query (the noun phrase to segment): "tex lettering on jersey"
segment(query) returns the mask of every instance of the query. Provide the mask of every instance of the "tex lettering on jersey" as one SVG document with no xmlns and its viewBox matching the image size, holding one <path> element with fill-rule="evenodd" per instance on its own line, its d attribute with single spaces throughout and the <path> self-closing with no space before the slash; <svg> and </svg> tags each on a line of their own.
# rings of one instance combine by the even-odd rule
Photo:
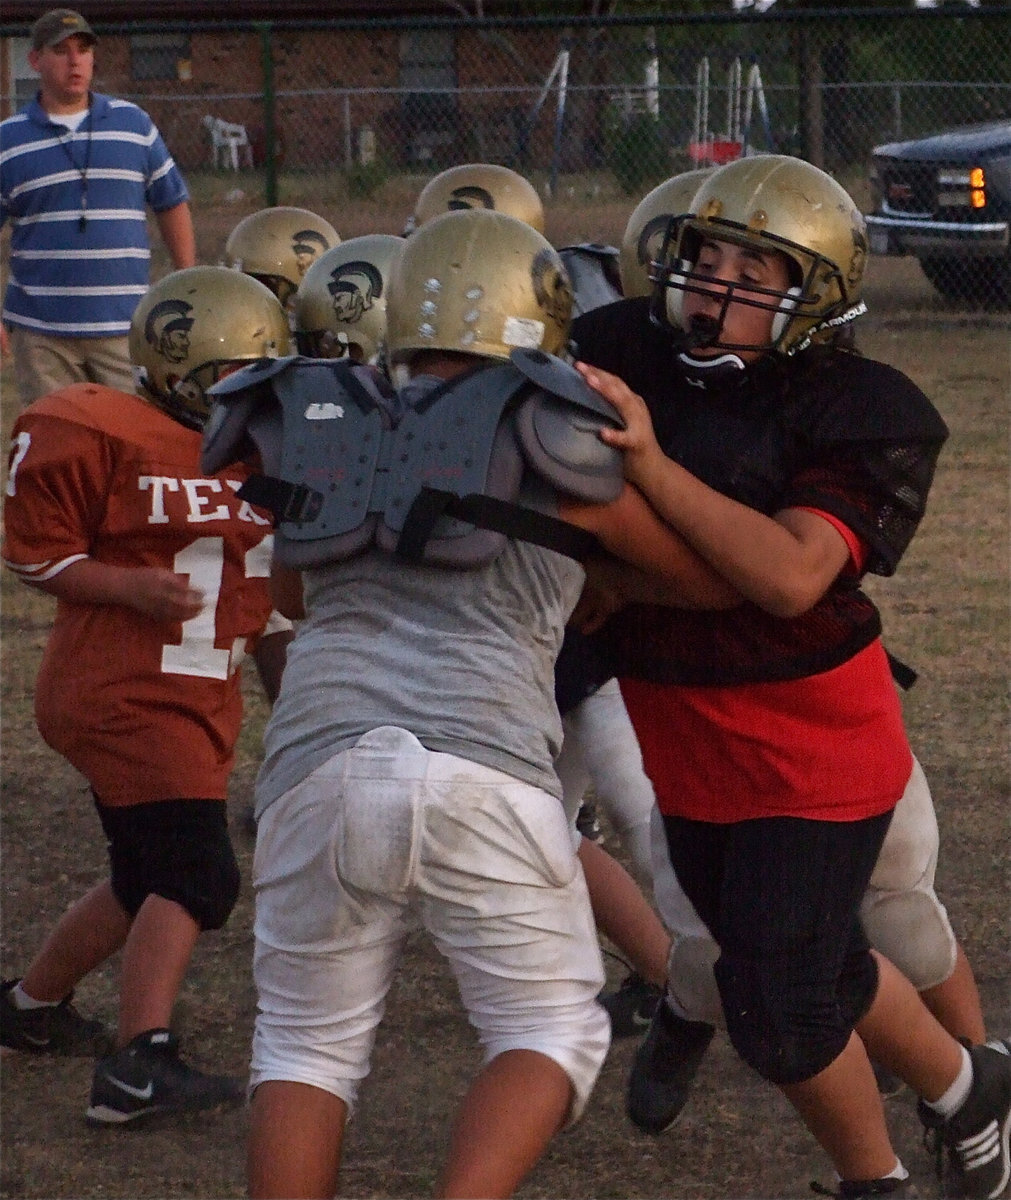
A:
<svg viewBox="0 0 1011 1200">
<path fill-rule="evenodd" d="M 199 525 L 217 521 L 227 521 L 234 518 L 240 521 L 266 526 L 272 523 L 270 519 L 257 512 L 247 500 L 238 497 L 238 509 L 230 502 L 228 492 L 238 494 L 243 482 L 239 479 L 224 479 L 203 477 L 193 478 L 140 474 L 137 481 L 138 491 L 150 494 L 150 510 L 147 522 L 152 525 L 179 523 L 178 508 L 171 517 L 168 510 L 171 497 L 178 496 L 183 502 L 182 521 L 189 525 Z"/>
</svg>

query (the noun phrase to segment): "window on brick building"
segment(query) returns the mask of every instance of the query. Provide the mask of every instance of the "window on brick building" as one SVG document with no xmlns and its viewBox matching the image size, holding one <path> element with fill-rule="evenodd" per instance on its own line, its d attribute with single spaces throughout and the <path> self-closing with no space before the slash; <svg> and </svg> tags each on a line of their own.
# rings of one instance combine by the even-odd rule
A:
<svg viewBox="0 0 1011 1200">
<path fill-rule="evenodd" d="M 454 36 L 452 32 L 440 30 L 417 30 L 401 34 L 399 49 L 399 83 L 403 91 L 400 98 L 401 117 L 405 138 L 404 153 L 408 163 L 425 167 L 443 167 L 454 160 L 459 129 L 459 120 Z"/>
<path fill-rule="evenodd" d="M 10 39 L 10 56 L 9 60 L 13 87 L 13 103 L 9 112 L 15 111 L 23 107 L 34 98 L 39 88 L 39 79 L 37 74 L 28 63 L 28 55 L 32 43 L 28 37 L 15 37 Z"/>
<path fill-rule="evenodd" d="M 136 80 L 175 80 L 180 78 L 180 64 L 189 62 L 191 57 L 190 38 L 186 33 L 169 33 L 165 34 L 138 34 L 130 36 L 131 77 Z"/>
</svg>

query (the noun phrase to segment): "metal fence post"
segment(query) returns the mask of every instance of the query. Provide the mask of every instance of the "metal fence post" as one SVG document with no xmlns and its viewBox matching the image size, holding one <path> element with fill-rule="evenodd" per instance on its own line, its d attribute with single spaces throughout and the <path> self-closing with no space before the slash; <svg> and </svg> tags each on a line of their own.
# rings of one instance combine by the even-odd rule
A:
<svg viewBox="0 0 1011 1200">
<path fill-rule="evenodd" d="M 557 189 L 568 88 L 568 72 L 571 40 L 566 38 L 559 56 L 558 92 L 555 123 L 554 128 L 553 149 L 550 176 L 551 196 L 557 195 Z"/>
<path fill-rule="evenodd" d="M 278 205 L 278 191 L 276 145 L 276 98 L 274 86 L 272 28 L 270 22 L 256 22 L 260 34 L 263 89 L 264 139 L 264 185 L 266 206 L 273 207 Z"/>
</svg>

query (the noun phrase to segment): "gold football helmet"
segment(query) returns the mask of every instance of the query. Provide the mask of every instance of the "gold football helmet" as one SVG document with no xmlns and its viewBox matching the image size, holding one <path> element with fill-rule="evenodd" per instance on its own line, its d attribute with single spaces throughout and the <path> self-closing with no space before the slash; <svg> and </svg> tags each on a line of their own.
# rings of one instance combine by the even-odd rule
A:
<svg viewBox="0 0 1011 1200">
<path fill-rule="evenodd" d="M 868 241 L 863 216 L 846 190 L 822 170 L 801 159 L 780 155 L 759 155 L 733 161 L 715 170 L 699 189 L 692 202 L 692 215 L 672 224 L 664 250 L 656 294 L 671 325 L 682 328 L 682 299 L 685 291 L 712 293 L 714 283 L 728 287 L 723 311 L 732 299 L 776 312 L 767 349 L 790 356 L 816 341 L 827 340 L 833 331 L 866 311 L 859 295 L 868 252 Z M 791 264 L 791 285 L 785 293 L 769 289 L 751 289 L 764 299 L 734 297 L 734 286 L 727 281 L 709 280 L 702 287 L 691 272 L 703 239 L 735 242 L 766 252 L 777 249 Z M 721 342 L 722 316 L 714 333 L 699 345 L 733 350 L 746 348 Z"/>
<path fill-rule="evenodd" d="M 468 353 L 505 361 L 516 347 L 538 348 L 558 354 L 566 345 L 573 301 L 572 286 L 558 253 L 540 233 L 518 218 L 482 209 L 445 213 L 426 222 L 407 240 L 390 276 L 387 309 L 387 348 L 391 363 L 402 362 L 414 352 L 431 349 Z"/>
<path fill-rule="evenodd" d="M 134 314 L 129 333 L 129 349 L 139 392 L 182 424 L 202 430 L 210 407 L 205 391 L 232 368 L 267 357 L 277 358 L 290 352 L 288 319 L 275 295 L 261 283 L 247 275 L 222 266 L 199 266 L 175 271 L 152 286 L 143 297 Z"/>
<path fill-rule="evenodd" d="M 387 283 L 392 265 L 405 245 L 404 238 L 387 234 L 372 234 L 348 239 L 324 253 L 307 271 L 294 297 L 295 338 L 300 353 L 313 357 L 334 358 L 348 356 L 360 362 L 376 363 L 385 340 Z"/>
<path fill-rule="evenodd" d="M 542 203 L 536 189 L 526 178 L 506 166 L 487 163 L 470 163 L 454 166 L 433 177 L 423 188 L 416 201 L 414 212 L 403 232 L 409 234 L 434 217 L 446 212 L 464 209 L 488 209 L 504 213 L 522 220 L 542 234 L 545 229 L 545 217 Z"/>
<path fill-rule="evenodd" d="M 650 295 L 653 289 L 650 264 L 659 260 L 669 222 L 673 217 L 691 212 L 691 202 L 702 182 L 712 174 L 715 168 L 710 167 L 689 171 L 673 176 L 650 191 L 638 204 L 629 217 L 620 247 L 619 267 L 623 293 L 625 297 Z"/>
<path fill-rule="evenodd" d="M 295 207 L 279 206 L 262 209 L 242 219 L 229 234 L 224 251 L 224 264 L 255 277 L 271 289 L 283 305 L 287 305 L 308 269 L 318 257 L 341 241 L 338 233 L 325 219 L 308 210 Z"/>
</svg>

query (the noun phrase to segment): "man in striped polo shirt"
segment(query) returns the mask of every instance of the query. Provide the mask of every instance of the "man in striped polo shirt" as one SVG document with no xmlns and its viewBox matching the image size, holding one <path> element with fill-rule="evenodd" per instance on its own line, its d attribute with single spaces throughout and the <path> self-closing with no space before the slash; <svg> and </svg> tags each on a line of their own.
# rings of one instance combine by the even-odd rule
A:
<svg viewBox="0 0 1011 1200">
<path fill-rule="evenodd" d="M 97 382 L 129 393 L 134 390 L 126 337 L 133 312 L 148 286 L 150 249 L 145 216 L 148 205 L 153 211 L 175 268 L 194 266 L 197 257 L 187 186 L 150 117 L 135 104 L 91 91 L 96 37 L 86 19 L 71 9 L 54 9 L 41 16 L 33 26 L 29 63 L 39 75 L 41 87 L 33 103 L 0 124 L 0 225 L 11 220 L 10 272 L 3 304 L 0 350 L 11 353 L 21 406 L 72 382 Z"/>
</svg>

